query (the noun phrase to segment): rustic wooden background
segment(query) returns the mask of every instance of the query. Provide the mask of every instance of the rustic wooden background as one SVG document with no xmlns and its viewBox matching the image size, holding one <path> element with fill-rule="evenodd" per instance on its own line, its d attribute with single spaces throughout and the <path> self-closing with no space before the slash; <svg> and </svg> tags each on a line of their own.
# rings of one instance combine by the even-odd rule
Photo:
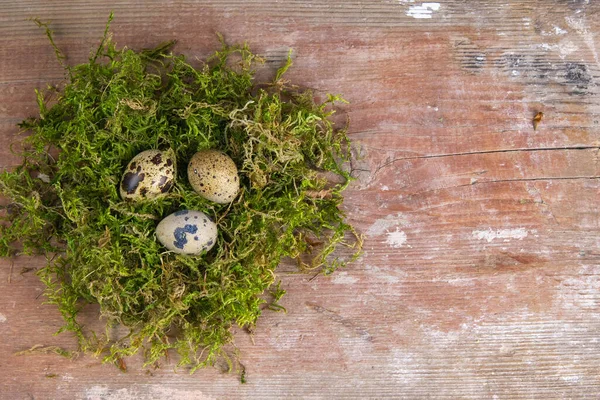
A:
<svg viewBox="0 0 600 400">
<path fill-rule="evenodd" d="M 453 1 L 423 2 L 414 0 L 178 1 L 0 1 L 0 6 L 0 165 L 10 167 L 19 160 L 9 152 L 9 144 L 18 141 L 16 123 L 35 113 L 34 89 L 59 80 L 64 76 L 42 32 L 25 19 L 36 16 L 52 22 L 58 45 L 65 50 L 71 63 L 83 62 L 99 38 L 110 9 L 115 10 L 114 37 L 119 44 L 134 48 L 148 47 L 173 38 L 180 40 L 175 51 L 202 58 L 218 47 L 215 32 L 222 32 L 229 42 L 248 41 L 252 48 L 266 57 L 265 77 L 279 66 L 290 48 L 294 49 L 295 64 L 287 78 L 318 91 L 342 93 L 352 103 L 344 108 L 351 120 L 350 132 L 358 156 L 353 165 L 357 178 L 345 198 L 349 218 L 366 236 L 364 256 L 355 264 L 329 278 L 283 274 L 287 313 L 265 313 L 252 340 L 244 332 L 236 335 L 249 383 L 240 385 L 238 376 L 208 369 L 191 376 L 168 365 L 152 372 L 141 368 L 138 359 L 128 360 L 129 372 L 123 373 L 88 356 L 71 361 L 52 355 L 14 356 L 15 352 L 40 344 L 73 348 L 75 341 L 69 334 L 51 336 L 62 323 L 57 310 L 43 303 L 42 286 L 33 273 L 22 273 L 24 268 L 40 268 L 44 260 L 25 258 L 0 261 L 0 399 L 185 399 L 382 398 L 591 399 L 600 397 L 600 215 L 599 211 L 600 167 L 600 3 L 592 0 Z M 532 117 L 540 110 L 545 114 L 536 132 L 532 129 Z"/>
</svg>

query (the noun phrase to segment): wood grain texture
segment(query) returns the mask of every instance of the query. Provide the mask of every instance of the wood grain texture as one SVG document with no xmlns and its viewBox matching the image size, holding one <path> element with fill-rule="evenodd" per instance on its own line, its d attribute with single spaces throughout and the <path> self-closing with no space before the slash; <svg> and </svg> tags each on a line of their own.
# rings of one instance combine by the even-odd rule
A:
<svg viewBox="0 0 600 400">
<path fill-rule="evenodd" d="M 15 352 L 40 344 L 73 347 L 76 341 L 69 335 L 51 336 L 62 325 L 58 312 L 43 302 L 41 284 L 32 272 L 21 273 L 24 267 L 40 268 L 43 259 L 0 260 L 0 399 L 82 399 L 123 400 L 149 398 L 174 399 L 388 398 L 593 399 L 600 397 L 600 216 L 598 202 L 600 187 L 600 3 L 586 0 L 465 1 L 277 1 L 104 1 L 0 1 L 0 163 L 7 168 L 19 162 L 7 147 L 17 140 L 15 123 L 35 113 L 34 89 L 59 81 L 63 75 L 43 34 L 27 18 L 36 16 L 52 21 L 57 43 L 74 63 L 83 62 L 101 34 L 109 9 L 115 10 L 114 37 L 119 44 L 142 49 L 176 37 L 176 51 L 201 59 L 218 46 L 214 32 L 222 32 L 229 42 L 245 41 L 268 60 L 260 76 L 270 76 L 293 47 L 295 63 L 287 78 L 320 94 L 330 91 L 343 94 L 350 102 L 341 111 L 351 119 L 350 134 L 355 144 L 352 168 L 357 179 L 346 194 L 345 205 L 350 220 L 366 235 L 365 254 L 357 263 L 329 278 L 294 275 L 282 268 L 287 314 L 265 313 L 252 339 L 241 331 L 235 336 L 247 373 L 248 384 L 212 368 L 192 375 L 174 370 L 174 362 L 159 370 L 145 371 L 137 358 L 128 361 L 128 374 L 84 356 L 72 362 L 52 355 L 14 356 Z M 535 132 L 531 120 L 539 110 L 546 114 Z M 94 309 L 83 315 L 89 324 L 99 323 Z"/>
</svg>

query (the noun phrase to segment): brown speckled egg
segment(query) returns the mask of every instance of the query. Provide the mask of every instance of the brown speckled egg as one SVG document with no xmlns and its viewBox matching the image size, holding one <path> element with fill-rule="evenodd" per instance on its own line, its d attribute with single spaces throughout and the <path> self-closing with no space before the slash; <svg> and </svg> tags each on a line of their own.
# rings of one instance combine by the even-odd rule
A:
<svg viewBox="0 0 600 400">
<path fill-rule="evenodd" d="M 119 187 L 121 197 L 126 200 L 132 200 L 137 201 L 157 198 L 166 195 L 175 183 L 176 179 L 176 161 L 174 152 L 171 148 L 165 151 L 155 150 L 147 150 L 142 152 L 137 155 L 130 161 L 122 178 Z"/>
<path fill-rule="evenodd" d="M 196 153 L 191 159 L 188 166 L 188 180 L 195 191 L 203 197 L 209 200 L 217 203 L 224 204 L 231 202 L 236 196 L 239 190 L 239 181 L 237 168 L 234 162 L 228 155 L 216 150 L 205 150 Z"/>
</svg>

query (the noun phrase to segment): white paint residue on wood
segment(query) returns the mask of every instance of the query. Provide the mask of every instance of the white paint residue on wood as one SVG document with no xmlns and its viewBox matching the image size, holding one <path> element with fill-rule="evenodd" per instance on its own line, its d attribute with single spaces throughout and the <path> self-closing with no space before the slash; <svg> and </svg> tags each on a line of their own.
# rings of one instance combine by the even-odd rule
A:
<svg viewBox="0 0 600 400">
<path fill-rule="evenodd" d="M 584 18 L 566 17 L 565 20 L 569 26 L 577 31 L 577 32 L 583 39 L 593 56 L 596 64 L 600 66 L 600 58 L 596 49 L 594 35 L 589 29 L 587 24 Z"/>
<path fill-rule="evenodd" d="M 0 313 L 0 323 L 3 323 L 7 321 L 7 319 L 5 315 Z"/>
<path fill-rule="evenodd" d="M 400 280 L 401 279 L 397 277 L 392 275 L 382 275 L 377 277 L 377 279 L 387 284 L 395 284 L 399 282 Z"/>
<path fill-rule="evenodd" d="M 384 218 L 376 220 L 366 232 L 367 236 L 376 236 L 381 235 L 385 233 L 391 228 L 398 226 L 407 226 L 407 223 L 404 217 L 400 212 L 396 215 L 389 215 Z"/>
<path fill-rule="evenodd" d="M 203 394 L 196 390 L 180 390 L 169 387 L 164 387 L 157 385 L 144 390 L 139 390 L 132 388 L 111 389 L 106 386 L 97 385 L 85 390 L 85 400 L 136 400 L 146 398 L 155 398 L 165 400 L 187 399 L 188 400 L 214 400 L 214 398 Z"/>
<path fill-rule="evenodd" d="M 542 36 L 560 36 L 564 35 L 568 33 L 568 31 L 563 29 L 556 25 L 549 31 L 542 30 L 541 33 Z"/>
<path fill-rule="evenodd" d="M 471 287 L 475 286 L 476 282 L 476 279 L 470 277 L 466 277 L 464 278 L 460 278 L 440 279 L 440 280 L 446 283 L 451 286 L 460 287 Z M 432 280 L 435 281 L 437 280 Z"/>
<path fill-rule="evenodd" d="M 85 397 L 86 400 L 136 400 L 140 394 L 126 388 L 119 389 L 113 390 L 105 386 L 93 386 L 86 390 Z"/>
<path fill-rule="evenodd" d="M 337 272 L 332 279 L 332 283 L 337 284 L 352 284 L 358 282 L 358 278 L 354 277 L 350 275 L 346 272 Z"/>
<path fill-rule="evenodd" d="M 554 26 L 554 33 L 557 35 L 563 35 L 569 33 L 566 30 L 562 29 L 559 27 L 558 26 Z"/>
<path fill-rule="evenodd" d="M 558 45 L 558 49 L 560 58 L 564 59 L 569 55 L 579 50 L 579 47 L 576 45 L 571 41 L 567 39 L 563 39 Z"/>
<path fill-rule="evenodd" d="M 406 14 L 408 16 L 419 19 L 431 19 L 434 11 L 438 11 L 440 8 L 440 3 L 424 3 L 410 6 Z"/>
<path fill-rule="evenodd" d="M 507 242 L 513 239 L 521 240 L 528 236 L 528 232 L 525 228 L 510 229 L 506 229 L 494 230 L 490 228 L 487 230 L 476 230 L 472 231 L 472 237 L 478 240 L 485 240 L 489 243 L 496 239 L 503 239 L 503 241 Z"/>
<path fill-rule="evenodd" d="M 441 359 L 438 367 L 443 369 L 445 379 L 468 382 L 469 395 L 475 398 L 504 398 L 491 396 L 488 388 L 464 378 L 478 376 L 482 368 L 497 365 L 499 359 L 508 359 L 512 362 L 519 360 L 520 373 L 526 376 L 537 373 L 542 367 L 545 376 L 549 377 L 566 385 L 586 384 L 594 379 L 589 373 L 590 365 L 584 347 L 595 348 L 595 338 L 583 336 L 594 331 L 590 328 L 586 329 L 579 324 L 572 324 L 556 319 L 547 314 L 539 313 L 532 314 L 525 308 L 501 315 L 488 315 L 479 320 L 468 320 L 457 329 L 439 329 L 428 324 L 419 325 L 419 346 L 398 346 L 389 352 L 388 366 L 393 380 L 404 387 L 415 387 L 427 378 L 426 369 L 434 367 L 440 358 L 449 349 L 463 349 L 466 343 L 472 351 L 480 356 L 476 359 L 469 357 L 457 357 L 453 359 L 451 367 L 447 366 L 447 359 Z M 534 338 L 544 341 L 544 351 L 538 352 L 522 346 L 523 342 Z M 544 323 L 522 324 L 523 317 L 534 315 Z M 407 331 L 399 329 L 394 331 L 400 336 L 407 336 Z M 560 358 L 560 363 L 548 363 L 547 359 Z M 498 324 L 489 323 L 498 319 L 502 322 Z M 557 398 L 565 398 L 570 396 L 559 396 Z M 567 337 L 571 341 L 564 341 Z"/>
<path fill-rule="evenodd" d="M 391 352 L 391 358 L 390 363 L 392 378 L 398 383 L 405 385 L 409 384 L 414 386 L 427 377 L 424 374 L 420 373 L 420 368 L 422 368 L 423 358 L 417 353 L 412 353 L 408 351 L 404 351 L 401 349 L 393 349 Z"/>
<path fill-rule="evenodd" d="M 370 278 L 382 283 L 389 284 L 397 284 L 402 279 L 406 278 L 409 275 L 401 269 L 380 268 L 374 265 L 366 264 L 365 266 L 365 270 L 368 271 Z"/>
<path fill-rule="evenodd" d="M 387 234 L 387 238 L 386 242 L 390 247 L 395 248 L 399 248 L 405 245 L 407 241 L 407 236 L 405 232 L 401 231 L 397 228 L 396 229 L 396 230 L 392 232 L 388 232 Z"/>
<path fill-rule="evenodd" d="M 559 44 L 555 44 L 543 43 L 536 46 L 547 51 L 554 51 L 558 52 L 561 59 L 565 59 L 569 55 L 579 49 L 573 42 L 567 39 L 562 39 Z"/>
<path fill-rule="evenodd" d="M 560 376 L 560 379 L 566 382 L 571 383 L 576 383 L 580 381 L 581 379 L 581 377 L 576 375 L 570 375 L 566 376 Z"/>
<path fill-rule="evenodd" d="M 600 289 L 600 267 L 596 266 L 583 266 L 572 276 L 562 279 L 558 287 L 554 300 L 554 304 L 557 309 L 580 313 L 584 310 L 593 310 L 597 308 L 597 299 L 596 294 Z"/>
<path fill-rule="evenodd" d="M 277 350 L 287 350 L 295 348 L 302 339 L 300 331 L 293 329 L 287 329 L 284 331 L 276 332 L 271 330 L 271 335 L 269 336 L 268 341 L 271 346 Z"/>
<path fill-rule="evenodd" d="M 200 392 L 196 389 L 184 390 L 173 389 L 172 387 L 166 387 L 161 385 L 157 385 L 151 389 L 150 393 L 156 398 L 163 399 L 170 399 L 174 400 L 178 399 L 201 400 L 215 400 L 215 398 L 211 396 L 206 395 Z"/>
</svg>

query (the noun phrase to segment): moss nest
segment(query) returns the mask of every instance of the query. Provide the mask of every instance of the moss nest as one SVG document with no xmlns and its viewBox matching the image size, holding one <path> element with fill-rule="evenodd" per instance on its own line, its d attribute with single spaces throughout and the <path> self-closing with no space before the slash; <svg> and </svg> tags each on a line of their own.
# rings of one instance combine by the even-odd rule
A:
<svg viewBox="0 0 600 400">
<path fill-rule="evenodd" d="M 213 364 L 222 357 L 231 361 L 232 326 L 252 329 L 264 308 L 283 309 L 277 303 L 283 294 L 276 270 L 283 258 L 297 259 L 300 272 L 329 273 L 353 260 L 360 252 L 361 239 L 347 222 L 340 207 L 350 176 L 342 166 L 351 154 L 345 128 L 337 128 L 330 118 L 340 97 L 329 95 L 324 102 L 315 102 L 312 92 L 303 91 L 281 79 L 291 64 L 290 57 L 270 83 L 254 84 L 254 68 L 262 61 L 245 45 L 225 45 L 196 68 L 182 56 L 171 53 L 172 42 L 142 52 L 116 46 L 108 32 L 112 14 L 99 46 L 92 53 L 88 62 L 70 67 L 52 39 L 52 33 L 46 24 L 36 21 L 45 30 L 67 75 L 65 83 L 37 93 L 40 115 L 20 123 L 25 136 L 22 165 L 0 174 L 0 193 L 9 200 L 0 229 L 0 256 L 47 255 L 47 264 L 37 272 L 47 287 L 47 300 L 57 306 L 65 320 L 63 330 L 73 332 L 79 339 L 80 350 L 102 356 L 104 360 L 123 366 L 123 358 L 142 351 L 147 365 L 154 365 L 171 350 L 178 352 L 179 365 L 194 369 Z M 168 196 L 153 201 L 131 202 L 120 199 L 118 185 L 127 163 L 141 150 L 173 148 L 180 166 L 176 183 Z M 240 172 L 240 192 L 231 204 L 215 204 L 195 194 L 188 181 L 185 166 L 193 154 L 204 149 L 218 149 L 233 158 Z M 220 230 L 216 246 L 209 252 L 195 257 L 169 253 L 156 239 L 155 227 L 162 218 L 180 209 L 200 210 L 212 218 Z M 87 304 L 98 304 L 107 331 L 91 332 L 78 322 L 78 314 Z M 115 325 L 126 327 L 127 333 L 115 336 Z M 325 178 L 332 173 L 341 178 L 333 182 Z M 352 247 L 351 251 L 334 251 L 340 246 Z"/>
</svg>

